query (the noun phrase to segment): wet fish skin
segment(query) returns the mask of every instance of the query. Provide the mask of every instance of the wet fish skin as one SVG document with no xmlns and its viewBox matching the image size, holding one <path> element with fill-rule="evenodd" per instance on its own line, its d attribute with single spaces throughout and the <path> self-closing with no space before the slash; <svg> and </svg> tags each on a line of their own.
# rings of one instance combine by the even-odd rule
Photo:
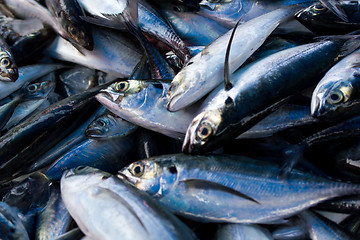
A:
<svg viewBox="0 0 360 240">
<path fill-rule="evenodd" d="M 285 181 L 278 178 L 279 170 L 278 165 L 240 156 L 194 155 L 175 154 L 156 157 L 135 162 L 121 170 L 119 174 L 125 178 L 139 189 L 148 193 L 175 213 L 202 222 L 264 223 L 275 221 L 291 216 L 320 202 L 338 196 L 356 194 L 359 190 L 359 186 L 355 185 L 332 181 L 307 173 L 293 170 Z"/>
<path fill-rule="evenodd" d="M 335 223 L 324 217 L 310 210 L 308 211 L 301 212 L 300 215 L 304 220 L 306 223 L 309 232 L 310 238 L 315 240 L 326 239 L 333 239 L 352 240 L 356 239 L 356 236 L 351 234 L 351 233 L 346 231 L 339 226 Z"/>
<path fill-rule="evenodd" d="M 317 85 L 313 93 L 311 103 L 311 112 L 312 116 L 323 120 L 332 121 L 336 121 L 350 117 L 357 114 L 360 110 L 360 62 L 358 59 L 360 56 L 360 51 L 358 50 L 347 56 L 329 70 Z"/>
<path fill-rule="evenodd" d="M 183 146 L 183 151 L 189 153 L 210 151 L 224 145 L 226 141 L 239 135 L 247 130 L 270 113 L 289 98 L 293 94 L 295 89 L 302 90 L 314 84 L 314 78 L 322 71 L 332 66 L 341 52 L 345 40 L 328 40 L 302 45 L 281 51 L 259 60 L 240 69 L 230 77 L 233 87 L 228 91 L 224 90 L 223 86 L 219 86 L 217 90 L 211 93 L 204 102 L 202 109 L 189 126 L 187 132 Z M 243 104 L 245 100 L 252 104 Z M 315 61 L 316 65 L 311 64 Z"/>
<path fill-rule="evenodd" d="M 66 206 L 82 231 L 89 237 L 93 239 L 113 239 L 120 236 L 124 239 L 196 239 L 192 233 L 186 226 L 159 204 L 146 194 L 133 187 L 125 181 L 117 178 L 108 173 L 86 167 L 79 167 L 79 168 L 67 171 L 63 176 L 61 180 L 61 193 Z M 99 215 L 99 210 L 103 213 Z M 100 222 L 99 217 L 103 219 Z M 120 226 L 127 226 L 126 228 Z"/>
<path fill-rule="evenodd" d="M 158 132 L 175 139 L 183 139 L 187 127 L 197 112 L 197 104 L 192 108 L 187 109 L 177 112 L 170 112 L 166 110 L 166 94 L 169 84 L 165 83 L 154 83 L 138 80 L 126 80 L 115 83 L 99 93 L 96 97 L 99 102 L 116 115 L 132 123 L 151 130 Z"/>
<path fill-rule="evenodd" d="M 62 27 L 67 33 L 69 37 L 69 41 L 76 45 L 78 45 L 88 50 L 93 50 L 93 41 L 92 34 L 89 27 L 87 23 L 80 18 L 80 16 L 84 16 L 84 14 L 80 8 L 80 7 L 76 0 L 46 0 L 45 2 L 47 7 L 57 20 L 61 23 Z"/>
<path fill-rule="evenodd" d="M 82 50 L 83 55 L 67 41 L 61 38 L 57 37 L 46 51 L 46 54 L 56 59 L 73 62 L 90 68 L 100 70 L 118 77 L 129 77 L 133 69 L 140 60 L 142 54 L 140 48 L 135 42 L 137 42 L 123 35 L 107 29 L 97 27 L 93 27 L 92 29 L 94 41 L 94 48 L 91 52 L 86 49 Z M 113 50 L 117 48 L 117 52 Z"/>
<path fill-rule="evenodd" d="M 24 85 L 29 83 L 46 74 L 53 71 L 64 67 L 64 66 L 57 64 L 33 64 L 35 65 L 31 65 L 20 67 L 19 70 L 19 77 L 17 81 L 15 82 L 4 82 L 0 81 L 0 99 L 2 99 L 19 89 Z"/>
<path fill-rule="evenodd" d="M 234 224 L 228 223 L 230 224 L 223 224 L 219 226 L 214 239 L 217 240 L 225 240 L 229 239 L 238 240 L 250 240 L 254 239 L 263 240 L 273 240 L 273 239 L 269 231 L 265 228 L 256 225 L 244 224 Z"/>
<path fill-rule="evenodd" d="M 62 234 L 66 232 L 72 220 L 69 213 L 66 208 L 61 198 L 60 187 L 57 183 L 53 188 L 50 197 L 49 201 L 47 205 L 43 211 L 38 215 L 36 223 L 36 229 L 35 240 L 51 240 L 56 238 Z"/>
<path fill-rule="evenodd" d="M 28 240 L 30 239 L 28 234 L 26 230 L 16 212 L 16 210 L 9 206 L 5 203 L 4 202 L 0 202 L 0 238 L 3 239 L 7 239 L 12 240 L 21 239 Z"/>
<path fill-rule="evenodd" d="M 58 102 L 41 112 L 40 112 L 13 128 L 0 138 L 0 158 L 2 162 L 0 168 L 2 173 L 0 181 L 8 181 L 15 177 L 26 173 L 28 169 L 39 156 L 43 154 L 73 130 L 76 125 L 81 123 L 87 115 L 92 113 L 96 105 L 90 104 L 94 100 L 92 97 L 97 94 L 100 89 L 105 87 L 109 84 L 105 84 L 79 94 L 69 97 Z M 26 162 L 26 164 L 19 165 L 19 159 Z M 46 130 L 45 132 L 39 131 L 39 127 Z M 12 147 L 14 143 L 16 148 Z M 65 128 L 61 126 L 66 126 Z"/>
<path fill-rule="evenodd" d="M 17 80 L 19 76 L 17 65 L 14 58 L 9 46 L 7 44 L 0 36 L 0 80 L 2 81 L 13 82 Z"/>
<path fill-rule="evenodd" d="M 193 57 L 174 78 L 167 94 L 168 102 L 167 107 L 169 111 L 177 111 L 186 107 L 197 101 L 219 85 L 223 80 L 224 65 L 226 49 L 232 30 L 229 31 L 214 41 L 209 45 L 200 53 Z M 230 68 L 229 70 L 232 74 L 256 49 L 260 47 L 270 33 L 282 22 L 288 19 L 294 10 L 290 7 L 285 9 L 279 9 L 259 17 L 237 27 L 231 49 L 230 54 L 229 62 Z"/>
</svg>

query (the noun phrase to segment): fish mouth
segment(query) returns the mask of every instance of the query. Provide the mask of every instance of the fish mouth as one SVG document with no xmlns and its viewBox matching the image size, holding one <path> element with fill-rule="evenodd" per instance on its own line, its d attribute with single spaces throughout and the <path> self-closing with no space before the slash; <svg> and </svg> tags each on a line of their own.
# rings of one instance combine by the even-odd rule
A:
<svg viewBox="0 0 360 240">
<path fill-rule="evenodd" d="M 105 101 L 110 101 L 114 103 L 120 103 L 124 96 L 121 94 L 116 93 L 111 90 L 106 89 L 102 89 L 99 94 L 96 95 L 96 99 L 101 103 L 103 103 L 105 99 Z"/>
<path fill-rule="evenodd" d="M 75 175 L 75 171 L 72 169 L 68 169 L 70 170 L 66 170 L 63 174 L 63 178 L 66 178 L 64 179 L 71 177 Z"/>
<path fill-rule="evenodd" d="M 9 70 L 0 76 L 0 80 L 2 81 L 11 82 L 15 82 L 18 78 L 19 77 L 18 72 L 16 69 L 9 69 Z"/>
<path fill-rule="evenodd" d="M 180 110 L 179 106 L 177 106 L 178 100 L 180 97 L 182 93 L 176 93 L 170 98 L 169 99 L 167 105 L 167 110 L 171 112 L 175 112 L 179 110 Z"/>
<path fill-rule="evenodd" d="M 122 172 L 125 170 L 122 170 L 118 171 L 118 172 L 116 176 L 118 177 L 118 178 L 128 182 L 133 185 L 135 185 L 137 181 L 136 180 L 129 177 L 124 173 Z"/>
<path fill-rule="evenodd" d="M 87 137 L 92 138 L 96 138 L 104 134 L 104 131 L 102 129 L 98 128 L 93 128 L 89 129 L 86 129 L 85 134 Z"/>
<path fill-rule="evenodd" d="M 195 138 L 196 131 L 200 122 L 202 118 L 202 115 L 198 115 L 192 122 L 189 126 L 186 132 L 182 148 L 182 152 L 185 153 L 190 154 L 195 153 L 198 151 L 196 147 L 197 144 L 195 144 L 196 139 Z"/>
</svg>

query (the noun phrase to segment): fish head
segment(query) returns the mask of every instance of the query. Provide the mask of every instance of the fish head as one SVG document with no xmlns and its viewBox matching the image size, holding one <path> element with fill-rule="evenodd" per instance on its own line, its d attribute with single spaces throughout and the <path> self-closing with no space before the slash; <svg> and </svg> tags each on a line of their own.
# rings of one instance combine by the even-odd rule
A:
<svg viewBox="0 0 360 240">
<path fill-rule="evenodd" d="M 7 51 L 4 51 L 0 52 L 0 80 L 3 81 L 9 81 L 13 82 L 17 80 L 19 76 L 18 69 L 16 64 L 14 60 L 9 56 L 11 56 Z"/>
<path fill-rule="evenodd" d="M 51 80 L 48 80 L 44 79 L 44 80 L 34 83 L 27 85 L 24 90 L 26 95 L 24 99 L 26 100 L 41 99 L 46 98 L 55 88 L 55 81 Z"/>
<path fill-rule="evenodd" d="M 85 131 L 85 135 L 89 138 L 99 139 L 101 138 L 105 138 L 118 137 L 125 136 L 131 133 L 137 128 L 136 125 L 130 123 L 120 118 L 115 116 L 112 114 L 104 114 L 93 121 L 91 122 Z"/>
<path fill-rule="evenodd" d="M 148 85 L 145 81 L 137 80 L 122 80 L 124 81 L 119 81 L 112 84 L 105 89 L 101 90 L 99 94 L 96 95 L 96 99 L 109 110 L 118 116 L 120 116 L 124 109 L 132 109 L 134 112 L 138 108 L 142 106 L 145 100 L 147 100 L 146 95 L 146 89 Z"/>
<path fill-rule="evenodd" d="M 152 158 L 135 162 L 124 168 L 119 172 L 118 177 L 125 179 L 136 187 L 140 190 L 144 191 L 153 196 L 159 198 L 165 195 L 174 185 L 178 176 L 177 172 L 177 168 L 175 164 L 171 159 L 171 157 L 167 158 L 156 159 L 156 161 Z"/>
<path fill-rule="evenodd" d="M 350 115 L 352 111 L 351 108 L 358 107 L 359 103 L 358 101 L 353 101 L 355 95 L 356 95 L 353 87 L 349 81 L 340 81 L 330 85 L 323 85 L 315 89 L 312 97 L 311 104 L 311 116 L 321 119 L 333 121 L 338 119 L 340 117 L 344 117 L 344 115 Z"/>
<path fill-rule="evenodd" d="M 212 147 L 213 143 L 213 140 L 216 136 L 220 125 L 222 121 L 221 114 L 217 109 L 212 110 L 203 111 L 194 118 L 192 122 L 189 126 L 187 130 L 182 149 L 183 152 L 188 153 L 193 153 L 202 151 L 206 151 L 207 148 Z"/>
<path fill-rule="evenodd" d="M 301 22 L 302 21 L 310 21 L 315 17 L 320 15 L 320 16 L 326 13 L 330 12 L 330 10 L 320 3 L 316 3 L 306 8 L 301 10 L 295 14 L 295 18 Z"/>
<path fill-rule="evenodd" d="M 169 88 L 166 96 L 167 100 L 167 109 L 172 112 L 178 111 L 190 105 L 199 99 L 198 94 L 199 87 L 195 87 L 198 83 L 194 80 L 198 79 L 201 74 L 200 69 L 194 69 L 194 65 L 192 65 L 192 59 L 187 64 L 173 79 Z M 192 82 L 188 80 L 193 79 Z"/>
<path fill-rule="evenodd" d="M 103 181 L 113 176 L 112 174 L 105 172 L 95 168 L 87 167 L 83 166 L 79 166 L 79 167 L 65 171 L 61 179 L 61 191 L 74 192 L 81 191 L 87 188 L 92 186 L 97 185 Z"/>
<path fill-rule="evenodd" d="M 73 42 L 90 51 L 94 50 L 94 43 L 92 35 L 90 31 L 86 26 L 85 24 L 79 23 L 72 21 L 65 21 L 64 27 L 70 39 L 69 40 Z"/>
</svg>

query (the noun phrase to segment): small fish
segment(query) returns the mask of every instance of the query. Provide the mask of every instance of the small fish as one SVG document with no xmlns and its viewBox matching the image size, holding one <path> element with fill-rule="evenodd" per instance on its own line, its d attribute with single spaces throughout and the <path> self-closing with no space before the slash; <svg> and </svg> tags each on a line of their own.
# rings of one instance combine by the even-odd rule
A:
<svg viewBox="0 0 360 240">
<path fill-rule="evenodd" d="M 88 50 L 93 50 L 93 41 L 92 34 L 88 25 L 87 22 L 83 21 L 80 16 L 84 16 L 84 14 L 80 8 L 80 7 L 76 0 L 46 0 L 45 2 L 47 7 L 54 16 L 57 21 L 59 21 L 63 28 L 67 33 L 69 37 L 68 39 L 72 44 L 80 46 Z"/>
<path fill-rule="evenodd" d="M 0 80 L 9 82 L 7 81 L 13 82 L 17 80 L 19 76 L 18 69 L 11 51 L 10 48 L 4 40 L 0 37 Z"/>
<path fill-rule="evenodd" d="M 284 180 L 278 179 L 279 166 L 273 163 L 260 161 L 240 156 L 200 155 L 192 155 L 177 154 L 155 157 L 135 162 L 126 167 L 119 172 L 118 176 L 127 180 L 139 189 L 148 193 L 176 214 L 202 222 L 264 223 L 270 223 L 291 216 L 320 202 L 339 196 L 355 194 L 360 191 L 359 185 L 332 181 L 312 174 L 294 170 L 290 173 L 288 178 Z"/>
<path fill-rule="evenodd" d="M 166 209 L 145 193 L 140 191 L 123 180 L 117 178 L 108 173 L 88 167 L 80 167 L 66 172 L 65 172 L 61 180 L 61 194 L 65 204 L 70 213 L 86 236 L 92 239 L 117 239 L 120 235 L 122 239 L 148 239 L 152 240 L 159 239 L 197 239 L 188 227 L 174 216 Z"/>
<path fill-rule="evenodd" d="M 358 97 L 360 93 L 360 49 L 347 56 L 331 68 L 317 85 L 313 93 L 311 103 L 311 112 L 312 116 L 321 119 L 331 121 L 335 121 L 353 116 L 360 112 L 360 98 Z"/>
<path fill-rule="evenodd" d="M 175 77 L 172 82 L 167 95 L 168 101 L 167 107 L 169 111 L 177 111 L 191 105 L 218 86 L 223 80 L 224 65 L 226 48 L 233 30 L 229 31 L 214 41 L 201 52 L 192 58 L 185 66 Z M 267 37 L 280 23 L 289 19 L 294 9 L 285 8 L 279 9 L 264 15 L 238 26 L 235 34 L 230 53 L 229 63 L 230 67 L 230 73 L 232 73 L 245 62 L 248 57 L 260 47 Z"/>
</svg>

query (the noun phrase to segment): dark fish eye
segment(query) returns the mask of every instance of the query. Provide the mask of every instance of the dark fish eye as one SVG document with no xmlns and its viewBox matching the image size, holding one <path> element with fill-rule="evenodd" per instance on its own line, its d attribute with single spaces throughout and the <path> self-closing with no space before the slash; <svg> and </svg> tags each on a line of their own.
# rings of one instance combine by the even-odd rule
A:
<svg viewBox="0 0 360 240">
<path fill-rule="evenodd" d="M 27 85 L 27 90 L 28 92 L 33 93 L 37 91 L 38 87 L 36 84 L 32 84 L 28 86 Z"/>
<path fill-rule="evenodd" d="M 168 171 L 173 174 L 177 173 L 177 170 L 175 166 L 172 166 L 168 168 Z"/>
<path fill-rule="evenodd" d="M 0 63 L 2 67 L 8 67 L 10 64 L 10 59 L 6 57 L 2 58 L 2 59 Z"/>
<path fill-rule="evenodd" d="M 340 91 L 335 91 L 333 92 L 329 95 L 328 102 L 332 104 L 336 104 L 341 102 L 344 98 L 343 93 Z"/>
<path fill-rule="evenodd" d="M 122 92 L 126 91 L 129 87 L 129 83 L 126 81 L 123 81 L 116 83 L 114 87 L 116 91 L 121 92 Z"/>
<path fill-rule="evenodd" d="M 133 174 L 136 177 L 141 177 L 144 173 L 144 169 L 145 169 L 143 164 L 141 163 L 136 163 L 138 164 L 134 164 L 130 171 L 132 175 Z"/>
<path fill-rule="evenodd" d="M 76 171 L 80 171 L 86 168 L 84 167 L 86 166 L 80 166 L 75 169 Z"/>
<path fill-rule="evenodd" d="M 200 125 L 197 131 L 197 136 L 202 140 L 206 139 L 207 138 L 212 134 L 212 130 L 211 126 L 206 123 L 204 123 Z"/>
<path fill-rule="evenodd" d="M 104 120 L 100 119 L 97 121 L 97 124 L 101 127 L 105 127 L 107 124 Z"/>
<path fill-rule="evenodd" d="M 317 11 L 322 11 L 326 9 L 326 7 L 325 7 L 321 4 L 317 4 L 315 5 L 314 5 L 313 9 Z"/>
</svg>

